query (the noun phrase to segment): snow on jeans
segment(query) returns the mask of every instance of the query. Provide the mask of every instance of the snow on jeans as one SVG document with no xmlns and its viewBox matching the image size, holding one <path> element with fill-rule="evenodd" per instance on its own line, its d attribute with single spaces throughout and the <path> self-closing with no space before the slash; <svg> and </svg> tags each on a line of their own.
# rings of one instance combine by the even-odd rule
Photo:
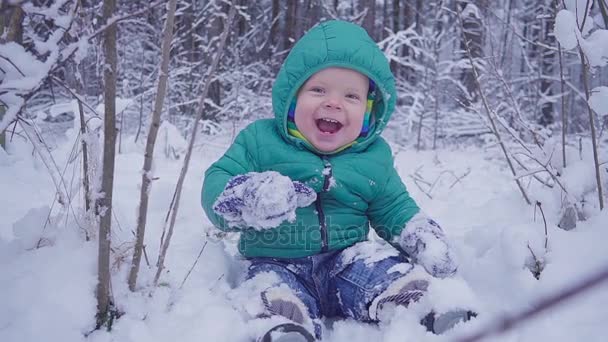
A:
<svg viewBox="0 0 608 342">
<path fill-rule="evenodd" d="M 390 285 L 400 283 L 413 267 L 404 256 L 390 245 L 381 245 L 377 242 L 365 241 L 345 249 L 301 258 L 283 259 L 262 257 L 250 258 L 251 264 L 248 271 L 247 279 L 253 279 L 256 275 L 267 272 L 274 272 L 283 284 L 304 304 L 312 320 L 316 336 L 320 337 L 320 326 L 317 320 L 322 316 L 351 318 L 361 321 L 376 321 L 375 309 L 387 301 L 397 302 L 405 305 L 409 302 L 418 300 L 426 289 L 427 283 L 423 280 L 408 279 L 405 289 L 407 293 L 397 291 L 390 295 L 388 289 Z M 278 285 L 272 285 L 260 294 L 264 303 L 268 304 L 267 296 Z M 369 251 L 371 246 L 373 253 L 359 253 L 363 250 Z"/>
</svg>

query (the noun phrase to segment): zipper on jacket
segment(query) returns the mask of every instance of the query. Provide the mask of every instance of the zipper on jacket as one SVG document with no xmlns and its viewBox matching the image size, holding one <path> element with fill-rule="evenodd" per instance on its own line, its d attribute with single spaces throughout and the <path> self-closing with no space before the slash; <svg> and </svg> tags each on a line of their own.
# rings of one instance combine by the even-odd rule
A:
<svg viewBox="0 0 608 342">
<path fill-rule="evenodd" d="M 323 171 L 324 179 L 323 188 L 321 192 L 317 194 L 317 198 L 315 203 L 318 216 L 322 241 L 322 245 L 321 245 L 323 253 L 328 251 L 328 236 L 327 228 L 325 220 L 325 215 L 323 209 L 321 197 L 321 193 L 328 191 L 331 183 L 332 172 L 332 168 L 330 163 L 327 157 L 322 157 L 325 166 Z"/>
</svg>

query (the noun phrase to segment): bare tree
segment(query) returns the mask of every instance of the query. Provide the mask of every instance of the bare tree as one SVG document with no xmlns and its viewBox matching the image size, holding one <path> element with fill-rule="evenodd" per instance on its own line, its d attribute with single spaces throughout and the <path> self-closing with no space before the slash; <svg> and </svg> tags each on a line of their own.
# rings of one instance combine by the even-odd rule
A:
<svg viewBox="0 0 608 342">
<path fill-rule="evenodd" d="M 112 215 L 112 201 L 114 174 L 116 135 L 116 123 L 115 119 L 116 109 L 115 103 L 116 93 L 117 60 L 116 45 L 116 24 L 114 21 L 107 29 L 104 34 L 104 51 L 105 55 L 104 76 L 104 142 L 103 165 L 101 189 L 103 196 L 98 200 L 96 208 L 97 213 L 100 217 L 98 261 L 98 282 L 96 291 L 97 303 L 97 328 L 111 321 L 110 313 L 112 304 L 110 296 L 110 283 L 111 279 L 110 268 L 111 229 Z M 116 8 L 116 0 L 103 0 L 103 17 L 106 23 L 112 18 Z"/>
<path fill-rule="evenodd" d="M 173 35 L 174 18 L 177 0 L 170 0 L 167 12 L 162 45 L 162 58 L 161 63 L 155 103 L 148 135 L 147 140 L 143 166 L 140 193 L 140 202 L 138 210 L 136 243 L 128 279 L 128 284 L 131 291 L 135 290 L 140 263 L 142 254 L 144 239 L 148 207 L 149 193 L 151 186 L 151 171 L 156 140 L 160 124 L 160 118 L 163 106 L 167 85 L 168 73 L 168 69 L 170 58 L 171 43 Z"/>
</svg>

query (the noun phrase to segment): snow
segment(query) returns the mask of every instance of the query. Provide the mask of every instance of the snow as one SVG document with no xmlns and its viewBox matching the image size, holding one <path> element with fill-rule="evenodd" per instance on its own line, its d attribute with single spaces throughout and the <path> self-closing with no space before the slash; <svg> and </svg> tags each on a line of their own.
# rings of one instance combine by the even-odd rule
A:
<svg viewBox="0 0 608 342">
<path fill-rule="evenodd" d="M 200 189 L 204 172 L 225 150 L 230 142 L 231 133 L 203 137 L 204 144 L 196 151 L 186 180 L 175 231 L 159 288 L 151 287 L 163 224 L 182 161 L 164 158 L 155 163 L 145 244 L 151 267 L 142 262 L 137 292 L 130 292 L 126 284 L 143 158 L 143 147 L 134 145 L 127 153 L 117 154 L 113 216 L 112 292 L 115 302 L 124 315 L 116 321 L 112 331 L 94 331 L 97 240 L 85 241 L 81 226 L 85 221 L 75 213 L 82 207 L 82 191 L 75 191 L 71 208 L 53 202 L 56 191 L 48 172 L 30 146 L 16 139 L 7 153 L 0 151 L 0 187 L 4 196 L 0 197 L 0 279 L 3 289 L 0 293 L 0 340 L 32 342 L 47 341 L 88 341 L 99 342 L 122 341 L 247 341 L 273 323 L 269 320 L 251 320 L 249 316 L 260 310 L 260 303 L 255 293 L 273 282 L 271 273 L 247 284 L 241 281 L 248 263 L 234 255 L 235 234 L 229 234 L 222 240 L 217 239 L 200 206 Z M 597 195 L 590 193 L 587 201 L 589 218 L 570 232 L 556 228 L 561 199 L 531 186 L 527 189 L 542 202 L 547 221 L 549 245 L 544 250 L 544 224 L 537 209 L 525 204 L 498 150 L 469 147 L 428 152 L 401 150 L 395 157 L 399 172 L 419 206 L 440 223 L 454 246 L 459 264 L 459 277 L 442 279 L 431 285 L 431 295 L 408 309 L 396 308 L 390 319 L 375 326 L 348 320 L 326 321 L 325 341 L 378 341 L 395 342 L 404 340 L 438 342 L 458 338 L 492 324 L 497 319 L 520 312 L 539 300 L 608 265 L 605 243 L 608 239 L 608 211 L 599 212 L 594 206 Z M 491 337 L 490 341 L 519 342 L 545 341 L 604 341 L 608 333 L 604 318 L 608 316 L 608 284 L 604 284 L 527 322 L 507 334 Z M 429 334 L 418 322 L 431 306 L 443 310 L 456 305 L 475 307 L 481 314 L 476 320 L 457 326 L 442 337 Z M 77 134 L 73 129 L 52 153 L 62 171 L 67 164 L 65 177 L 76 187 L 79 181 L 79 158 L 69 158 Z M 576 192 L 587 193 L 589 153 L 583 152 L 584 165 L 569 164 L 564 176 Z M 456 183 L 447 176 L 438 180 L 430 199 L 408 177 L 418 171 L 428 181 L 449 170 L 457 175 L 468 174 Z M 528 244 L 547 264 L 538 281 L 527 268 L 530 257 Z M 387 254 L 364 242 L 358 255 L 371 263 Z M 181 284 L 205 241 L 209 242 L 199 262 L 181 289 Z M 572 160 L 579 160 L 578 154 L 571 153 Z"/>
<path fill-rule="evenodd" d="M 589 15 L 593 2 L 588 0 L 565 0 L 564 2 L 566 9 L 570 11 L 571 13 L 576 14 L 575 21 L 578 25 L 576 26 L 580 27 L 585 21 L 585 26 L 582 32 L 586 35 L 593 27 L 593 23 L 591 19 L 587 17 L 587 20 L 584 20 L 586 14 Z"/>
<path fill-rule="evenodd" d="M 363 260 L 366 265 L 368 266 L 387 258 L 398 255 L 397 250 L 388 244 L 380 242 L 375 239 L 369 239 L 371 240 L 358 243 L 344 251 L 342 255 L 342 264 L 348 264 L 357 260 Z"/>
<path fill-rule="evenodd" d="M 588 59 L 589 63 L 592 67 L 602 67 L 608 64 L 608 30 L 601 29 L 595 31 L 588 36 L 585 40 L 581 42 L 581 46 L 585 54 Z"/>
<path fill-rule="evenodd" d="M 557 15 L 555 21 L 555 26 L 554 33 L 558 41 L 562 47 L 568 50 L 576 47 L 578 43 L 580 33 L 577 28 L 576 19 L 575 15 L 571 12 L 567 10 L 560 10 Z"/>
<path fill-rule="evenodd" d="M 154 151 L 155 159 L 162 157 L 169 159 L 180 159 L 180 156 L 185 155 L 188 145 L 188 143 L 181 133 L 178 128 L 167 121 L 163 121 L 159 128 L 155 149 Z"/>
<path fill-rule="evenodd" d="M 598 115 L 603 116 L 608 115 L 608 87 L 604 86 L 600 86 L 593 89 L 590 96 L 589 100 L 589 104 L 591 107 Z"/>
<path fill-rule="evenodd" d="M 579 29 L 580 21 L 578 22 L 574 13 L 565 9 L 559 11 L 556 17 L 554 33 L 558 41 L 566 50 L 570 50 L 580 45 L 586 57 L 588 62 L 591 67 L 602 67 L 608 64 L 608 30 L 604 29 L 598 29 L 589 34 L 590 30 L 586 27 L 592 25 L 593 20 L 586 20 L 585 28 L 582 33 Z"/>
<path fill-rule="evenodd" d="M 475 5 L 470 3 L 468 4 L 467 4 L 465 8 L 462 10 L 461 15 L 462 18 L 465 19 L 469 17 L 477 18 L 481 18 L 480 12 L 478 7 Z"/>
</svg>

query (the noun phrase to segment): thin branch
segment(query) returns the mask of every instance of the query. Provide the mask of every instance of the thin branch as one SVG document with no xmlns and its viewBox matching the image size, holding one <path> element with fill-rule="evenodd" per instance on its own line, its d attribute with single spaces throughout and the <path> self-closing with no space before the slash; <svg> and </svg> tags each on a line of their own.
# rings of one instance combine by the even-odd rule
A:
<svg viewBox="0 0 608 342">
<path fill-rule="evenodd" d="M 16 70 L 24 77 L 26 76 L 10 59 L 4 56 L 0 55 L 0 59 L 1 58 L 5 60 L 13 66 L 15 70 Z"/>
<path fill-rule="evenodd" d="M 187 273 L 179 287 L 181 289 L 187 280 L 189 276 L 195 267 L 199 260 L 208 242 L 209 241 L 205 241 L 195 261 Z"/>
<path fill-rule="evenodd" d="M 94 108 L 89 105 L 83 97 L 78 94 L 73 90 L 66 85 L 62 80 L 55 76 L 51 76 L 51 79 L 56 83 L 61 86 L 69 92 L 78 102 L 86 107 L 96 115 L 96 116 L 101 117 Z"/>
<path fill-rule="evenodd" d="M 541 202 L 537 201 L 536 200 L 535 206 L 538 207 L 541 213 L 543 219 L 544 225 L 545 237 L 545 241 L 544 246 L 546 252 L 548 245 L 548 231 L 546 218 L 544 212 L 542 208 Z"/>
<path fill-rule="evenodd" d="M 492 116 L 493 113 L 489 107 L 485 93 L 484 93 L 479 79 L 480 77 L 472 56 L 468 40 L 467 39 L 463 39 L 470 64 L 475 77 L 474 78 L 476 84 L 479 90 L 480 95 L 487 114 L 488 119 L 492 127 L 493 132 L 497 139 L 502 150 L 508 165 L 513 175 L 516 176 L 516 172 L 512 162 L 507 151 L 505 144 L 502 140 L 502 138 L 496 126 L 494 118 Z M 522 185 L 518 179 L 514 179 L 524 199 L 528 205 L 532 205 L 532 204 Z M 464 25 L 461 16 L 461 11 L 457 5 L 457 17 L 461 27 L 464 31 Z"/>
<path fill-rule="evenodd" d="M 598 198 L 600 210 L 603 210 L 604 206 L 603 197 L 601 177 L 601 173 L 599 163 L 598 149 L 596 135 L 595 123 L 593 110 L 589 104 L 589 100 L 590 96 L 588 78 L 588 65 L 585 58 L 582 48 L 579 41 L 578 51 L 579 50 L 582 66 L 583 85 L 584 87 L 589 117 L 589 121 L 590 127 L 595 170 L 596 182 L 598 194 Z"/>
<path fill-rule="evenodd" d="M 539 301 L 529 309 L 524 310 L 518 314 L 511 316 L 506 316 L 490 325 L 485 329 L 466 337 L 455 340 L 458 342 L 474 342 L 479 341 L 488 337 L 506 332 L 525 322 L 529 322 L 530 319 L 536 317 L 542 313 L 559 305 L 570 299 L 580 295 L 607 281 L 608 281 L 608 266 L 597 273 L 587 277 L 582 281 L 572 286 L 568 287 L 549 296 L 544 299 Z"/>
</svg>

